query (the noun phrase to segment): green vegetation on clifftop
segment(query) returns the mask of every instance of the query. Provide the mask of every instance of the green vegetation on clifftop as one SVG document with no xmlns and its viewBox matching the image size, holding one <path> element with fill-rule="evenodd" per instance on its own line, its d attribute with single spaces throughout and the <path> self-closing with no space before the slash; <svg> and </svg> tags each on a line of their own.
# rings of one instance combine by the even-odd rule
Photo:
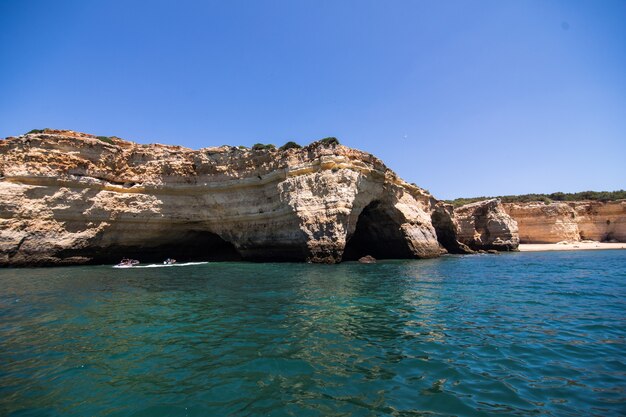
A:
<svg viewBox="0 0 626 417">
<path fill-rule="evenodd" d="M 283 151 L 289 149 L 294 149 L 302 148 L 302 146 L 293 141 L 289 141 L 279 148 L 279 150 Z"/>
<path fill-rule="evenodd" d="M 269 150 L 277 148 L 272 144 L 265 144 L 257 143 L 253 145 L 251 149 L 256 151 L 261 150 Z"/>
<path fill-rule="evenodd" d="M 96 138 L 103 142 L 111 144 L 115 144 L 111 137 L 105 136 L 96 136 Z"/>
<path fill-rule="evenodd" d="M 581 201 L 612 201 L 626 199 L 626 190 L 619 190 L 617 191 L 586 191 L 575 193 L 569 193 L 557 192 L 549 194 L 535 194 L 513 195 L 490 197 L 459 198 L 452 200 L 445 200 L 457 207 L 475 202 L 494 198 L 498 198 L 504 203 L 515 203 L 538 202 L 543 202 L 547 204 L 554 202 Z"/>
</svg>

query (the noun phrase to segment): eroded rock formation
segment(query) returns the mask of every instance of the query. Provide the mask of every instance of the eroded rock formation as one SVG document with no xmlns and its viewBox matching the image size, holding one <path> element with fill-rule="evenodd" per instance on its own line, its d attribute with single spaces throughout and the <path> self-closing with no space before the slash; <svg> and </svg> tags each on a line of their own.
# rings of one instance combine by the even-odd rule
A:
<svg viewBox="0 0 626 417">
<path fill-rule="evenodd" d="M 171 256 L 179 260 L 213 259 L 284 260 L 320 262 L 334 262 L 369 255 L 379 258 L 425 258 L 438 256 L 441 250 L 429 215 L 436 201 L 424 190 L 403 181 L 372 155 L 342 146 L 327 146 L 317 143 L 301 149 L 255 151 L 226 146 L 193 150 L 177 146 L 141 145 L 115 138 L 102 140 L 90 135 L 69 131 L 48 131 L 0 141 L 0 265 L 31 265 L 109 263 L 126 256 L 146 261 L 159 261 Z"/>
<path fill-rule="evenodd" d="M 519 241 L 517 223 L 504 210 L 502 205 L 498 199 L 490 199 L 462 206 L 454 209 L 452 205 L 440 201 L 434 208 L 432 215 L 432 221 L 437 233 L 438 238 L 442 246 L 450 253 L 472 253 L 476 251 L 514 251 L 518 249 Z"/>
<path fill-rule="evenodd" d="M 435 228 L 438 239 L 441 245 L 447 252 L 455 254 L 469 254 L 475 252 L 465 244 L 458 240 L 459 230 L 459 225 L 455 218 L 453 205 L 444 202 L 440 202 L 435 205 L 431 217 L 433 225 Z"/>
<path fill-rule="evenodd" d="M 556 243 L 562 241 L 576 241 L 585 240 L 626 242 L 626 201 L 605 202 L 595 201 L 583 201 L 579 202 L 557 202 L 546 204 L 542 202 L 524 203 L 507 203 L 503 205 L 506 212 L 518 222 L 520 243 Z"/>
<path fill-rule="evenodd" d="M 457 239 L 471 248 L 475 250 L 491 250 L 506 251 L 517 250 L 519 243 L 518 226 L 515 220 L 510 217 L 504 210 L 502 205 L 499 199 L 492 199 L 465 205 L 454 209 L 454 216 L 459 226 Z"/>
</svg>

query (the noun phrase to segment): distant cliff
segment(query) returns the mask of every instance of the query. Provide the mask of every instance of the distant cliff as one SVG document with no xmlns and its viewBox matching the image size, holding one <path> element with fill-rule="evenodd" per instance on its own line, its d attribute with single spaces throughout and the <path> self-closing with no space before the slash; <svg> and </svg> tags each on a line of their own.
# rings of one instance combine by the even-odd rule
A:
<svg viewBox="0 0 626 417">
<path fill-rule="evenodd" d="M 437 256 L 443 251 L 430 217 L 437 202 L 427 191 L 405 182 L 372 155 L 332 143 L 315 143 L 301 149 L 242 149 L 226 146 L 193 150 L 177 146 L 141 145 L 116 138 L 101 138 L 71 131 L 46 130 L 0 141 L 0 265 L 46 265 L 117 262 L 124 255 L 146 261 L 159 261 L 171 256 L 182 260 L 207 259 L 284 260 L 334 263 L 367 255 L 382 258 L 427 258 Z"/>
<path fill-rule="evenodd" d="M 504 210 L 518 222 L 520 243 L 554 243 L 562 241 L 576 241 L 585 240 L 626 242 L 626 200 L 612 202 L 590 201 L 544 203 L 540 202 L 522 203 L 503 203 Z"/>
<path fill-rule="evenodd" d="M 469 247 L 474 250 L 491 250 L 506 251 L 517 250 L 519 243 L 518 226 L 516 221 L 505 212 L 499 199 L 491 199 L 469 204 L 454 209 L 454 216 L 458 224 L 457 239 Z"/>
<path fill-rule="evenodd" d="M 438 203 L 432 213 L 432 221 L 437 233 L 438 238 L 442 245 L 451 253 L 472 253 L 476 251 L 514 251 L 518 249 L 519 244 L 518 227 L 516 222 L 505 212 L 499 199 L 491 199 L 472 203 L 455 208 L 450 204 L 443 202 Z"/>
</svg>

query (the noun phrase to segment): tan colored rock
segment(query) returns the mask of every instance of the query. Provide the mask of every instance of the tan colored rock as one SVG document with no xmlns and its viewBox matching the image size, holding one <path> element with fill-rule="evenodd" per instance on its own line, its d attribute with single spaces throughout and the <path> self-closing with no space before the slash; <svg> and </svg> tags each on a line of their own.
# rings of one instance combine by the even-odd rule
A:
<svg viewBox="0 0 626 417">
<path fill-rule="evenodd" d="M 377 262 L 375 258 L 369 255 L 368 255 L 361 257 L 358 261 L 359 263 L 370 264 L 375 263 Z"/>
<path fill-rule="evenodd" d="M 438 256 L 440 249 L 429 215 L 436 200 L 425 191 L 402 180 L 373 155 L 342 146 L 323 146 L 319 143 L 300 149 L 251 151 L 226 146 L 193 150 L 177 146 L 141 145 L 114 138 L 108 143 L 90 135 L 69 131 L 46 131 L 41 134 L 30 134 L 0 141 L 0 265 L 66 264 L 115 262 L 124 256 L 155 262 L 171 256 L 179 260 L 204 259 L 294 260 L 318 262 L 336 262 L 354 257 L 370 254 L 378 258 L 392 257 L 405 258 Z"/>
<path fill-rule="evenodd" d="M 579 240 L 579 233 L 574 210 L 566 204 L 562 203 L 549 204 L 547 205 L 541 202 L 534 203 L 507 203 L 503 204 L 505 211 L 513 218 L 517 221 L 519 230 L 520 243 L 555 243 L 562 241 Z"/>
<path fill-rule="evenodd" d="M 452 204 L 442 202 L 438 202 L 434 208 L 431 217 L 433 227 L 435 228 L 438 240 L 442 247 L 442 251 L 455 254 L 469 254 L 475 252 L 465 244 L 458 240 L 459 234 L 459 225 L 454 214 L 454 208 Z"/>
<path fill-rule="evenodd" d="M 575 210 L 576 218 L 581 240 L 608 241 L 626 242 L 626 201 L 609 202 L 590 201 L 588 202 L 573 202 L 568 204 Z"/>
<path fill-rule="evenodd" d="M 525 203 L 508 203 L 504 204 L 505 211 L 518 222 L 521 243 L 557 243 L 561 241 L 576 241 L 585 240 L 604 241 L 615 240 L 619 242 L 626 242 L 626 201 L 607 202 L 593 201 L 582 201 L 580 202 L 557 202 L 546 204 L 541 202 Z"/>
<path fill-rule="evenodd" d="M 517 250 L 519 243 L 518 227 L 516 222 L 505 212 L 499 199 L 491 199 L 468 204 L 454 209 L 454 220 L 457 225 L 457 240 L 466 245 L 473 250 L 491 250 L 506 251 Z"/>
</svg>

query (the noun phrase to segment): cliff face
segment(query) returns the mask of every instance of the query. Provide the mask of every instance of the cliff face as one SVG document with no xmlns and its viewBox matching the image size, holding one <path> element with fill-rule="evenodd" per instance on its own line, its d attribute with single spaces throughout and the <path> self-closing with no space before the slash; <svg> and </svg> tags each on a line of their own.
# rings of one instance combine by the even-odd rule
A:
<svg viewBox="0 0 626 417">
<path fill-rule="evenodd" d="M 521 243 L 554 243 L 562 241 L 578 241 L 583 240 L 608 241 L 615 240 L 621 242 L 626 242 L 626 201 L 607 202 L 591 201 L 584 201 L 580 202 L 557 202 L 549 204 L 539 203 L 510 203 L 504 204 L 505 211 L 518 222 Z"/>
<path fill-rule="evenodd" d="M 486 250 L 509 251 L 517 250 L 519 243 L 519 239 L 517 223 L 506 213 L 498 199 L 490 199 L 462 206 L 454 209 L 452 205 L 440 202 L 435 207 L 432 214 L 432 220 L 440 243 L 451 253 L 471 253 Z"/>
<path fill-rule="evenodd" d="M 626 201 L 620 201 L 618 202 L 577 202 L 568 204 L 574 209 L 575 213 L 581 240 L 590 239 L 588 240 L 607 241 L 615 240 L 619 242 L 626 242 Z"/>
<path fill-rule="evenodd" d="M 114 138 L 106 142 L 89 135 L 68 131 L 47 131 L 0 141 L 0 265 L 105 263 L 118 261 L 124 255 L 145 261 L 158 261 L 170 256 L 181 260 L 208 259 L 286 260 L 320 262 L 336 262 L 369 254 L 381 258 L 423 258 L 439 256 L 440 248 L 429 216 L 435 200 L 422 189 L 404 182 L 372 155 L 342 146 L 311 145 L 302 149 L 250 151 L 227 146 L 194 150 L 173 146 L 136 144 Z"/>
<path fill-rule="evenodd" d="M 475 250 L 492 250 L 507 251 L 516 250 L 519 244 L 518 225 L 504 210 L 500 200 L 496 199 L 492 199 L 469 204 L 459 207 L 454 210 L 454 217 L 458 225 L 457 240 Z"/>
<path fill-rule="evenodd" d="M 437 237 L 441 245 L 447 252 L 455 254 L 467 254 L 474 253 L 474 250 L 470 249 L 467 245 L 458 240 L 459 230 L 459 225 L 454 215 L 454 210 L 453 205 L 442 202 L 438 202 L 434 208 L 431 217 L 433 225 L 436 231 Z"/>
</svg>

